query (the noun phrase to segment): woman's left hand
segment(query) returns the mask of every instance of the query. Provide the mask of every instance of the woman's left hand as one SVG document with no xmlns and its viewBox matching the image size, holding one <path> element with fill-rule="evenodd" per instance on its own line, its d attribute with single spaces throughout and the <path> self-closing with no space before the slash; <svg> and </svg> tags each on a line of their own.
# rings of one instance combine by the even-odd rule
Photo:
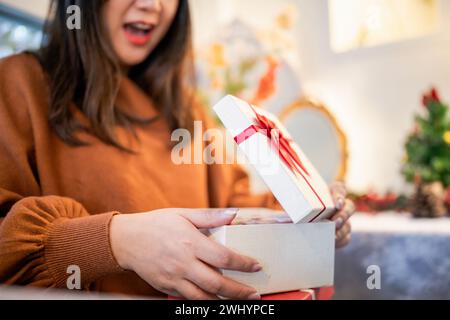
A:
<svg viewBox="0 0 450 320">
<path fill-rule="evenodd" d="M 349 221 L 350 217 L 355 213 L 355 206 L 352 200 L 346 198 L 347 196 L 347 191 L 343 183 L 337 182 L 332 184 L 330 188 L 335 204 L 337 211 L 330 219 L 336 223 L 336 248 L 341 248 L 347 246 L 351 239 L 351 225 Z"/>
</svg>

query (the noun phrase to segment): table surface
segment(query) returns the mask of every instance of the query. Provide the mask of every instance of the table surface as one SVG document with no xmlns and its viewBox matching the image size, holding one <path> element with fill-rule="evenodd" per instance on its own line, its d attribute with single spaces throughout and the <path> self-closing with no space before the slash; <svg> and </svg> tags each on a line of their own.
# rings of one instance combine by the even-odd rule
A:
<svg viewBox="0 0 450 320">
<path fill-rule="evenodd" d="M 371 214 L 356 213 L 351 219 L 353 232 L 372 233 L 393 233 L 400 234 L 404 233 L 409 234 L 417 234 L 450 235 L 450 218 L 439 218 L 433 219 L 413 218 L 409 213 L 388 212 L 383 213 Z"/>
<path fill-rule="evenodd" d="M 335 299 L 450 299 L 450 218 L 428 219 L 416 219 L 407 214 L 388 212 L 374 215 L 364 214 L 357 214 L 352 217 L 352 240 L 349 246 L 336 252 L 335 282 L 336 288 Z M 381 290 L 369 290 L 367 283 L 370 274 L 369 266 L 378 266 L 380 270 Z"/>
</svg>

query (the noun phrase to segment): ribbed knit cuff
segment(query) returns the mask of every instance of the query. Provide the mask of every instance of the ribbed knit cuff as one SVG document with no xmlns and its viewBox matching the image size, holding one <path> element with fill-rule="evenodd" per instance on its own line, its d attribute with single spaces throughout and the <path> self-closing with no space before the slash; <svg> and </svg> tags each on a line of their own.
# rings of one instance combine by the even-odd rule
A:
<svg viewBox="0 0 450 320">
<path fill-rule="evenodd" d="M 118 264 L 113 255 L 110 244 L 109 227 L 111 221 L 116 212 L 111 212 L 92 216 L 70 219 L 58 219 L 50 226 L 47 239 L 45 245 L 45 259 L 50 273 L 55 280 L 57 287 L 64 288 L 67 286 L 67 280 L 72 274 L 67 272 L 69 267 L 79 267 L 81 278 L 81 285 L 83 287 L 107 275 L 118 273 L 124 271 Z"/>
</svg>

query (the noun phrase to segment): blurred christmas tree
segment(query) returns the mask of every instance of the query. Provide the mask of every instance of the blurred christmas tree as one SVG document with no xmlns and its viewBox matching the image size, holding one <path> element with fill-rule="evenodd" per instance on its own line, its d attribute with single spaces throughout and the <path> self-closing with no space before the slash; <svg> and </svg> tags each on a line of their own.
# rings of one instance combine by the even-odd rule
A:
<svg viewBox="0 0 450 320">
<path fill-rule="evenodd" d="M 450 187 L 450 120 L 448 114 L 448 106 L 441 102 L 437 89 L 433 89 L 423 97 L 423 104 L 425 108 L 424 115 L 416 115 L 415 125 L 415 129 L 409 137 L 406 144 L 406 148 L 407 158 L 403 169 L 403 173 L 408 181 L 415 182 L 416 192 L 412 200 L 413 215 L 423 217 L 436 217 L 445 215 L 447 211 L 445 207 L 445 188 Z"/>
<path fill-rule="evenodd" d="M 450 187 L 450 120 L 448 116 L 448 106 L 441 102 L 437 90 L 433 89 L 423 97 L 423 104 L 426 110 L 425 115 L 416 115 L 416 125 L 415 129 L 408 139 L 406 146 L 407 159 L 403 171 L 406 178 L 409 182 L 419 182 L 423 183 L 440 182 L 446 187 Z"/>
</svg>

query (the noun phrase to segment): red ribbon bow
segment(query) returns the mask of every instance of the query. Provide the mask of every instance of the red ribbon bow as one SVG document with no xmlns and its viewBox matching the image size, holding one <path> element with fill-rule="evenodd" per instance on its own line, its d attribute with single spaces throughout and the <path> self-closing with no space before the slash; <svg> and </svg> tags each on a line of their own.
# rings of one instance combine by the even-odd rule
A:
<svg viewBox="0 0 450 320">
<path fill-rule="evenodd" d="M 291 145 L 292 140 L 286 137 L 276 124 L 276 123 L 260 113 L 251 105 L 250 106 L 255 115 L 255 124 L 250 126 L 234 138 L 237 144 L 241 144 L 255 134 L 260 133 L 266 136 L 269 140 L 274 148 L 277 149 L 280 157 L 283 161 L 294 173 L 298 173 L 306 182 L 321 203 L 323 208 L 319 214 L 310 221 L 313 221 L 325 211 L 326 207 L 323 201 L 305 176 L 311 177 L 310 175 L 297 153 Z"/>
<path fill-rule="evenodd" d="M 289 168 L 294 172 L 298 173 L 303 176 L 305 175 L 310 176 L 306 168 L 300 158 L 291 145 L 292 140 L 286 137 L 273 121 L 261 114 L 257 112 L 257 110 L 251 106 L 251 107 L 255 114 L 255 123 L 234 138 L 236 143 L 240 144 L 248 139 L 256 133 L 260 133 L 268 137 L 272 144 L 272 146 L 278 149 L 280 157 Z"/>
</svg>

